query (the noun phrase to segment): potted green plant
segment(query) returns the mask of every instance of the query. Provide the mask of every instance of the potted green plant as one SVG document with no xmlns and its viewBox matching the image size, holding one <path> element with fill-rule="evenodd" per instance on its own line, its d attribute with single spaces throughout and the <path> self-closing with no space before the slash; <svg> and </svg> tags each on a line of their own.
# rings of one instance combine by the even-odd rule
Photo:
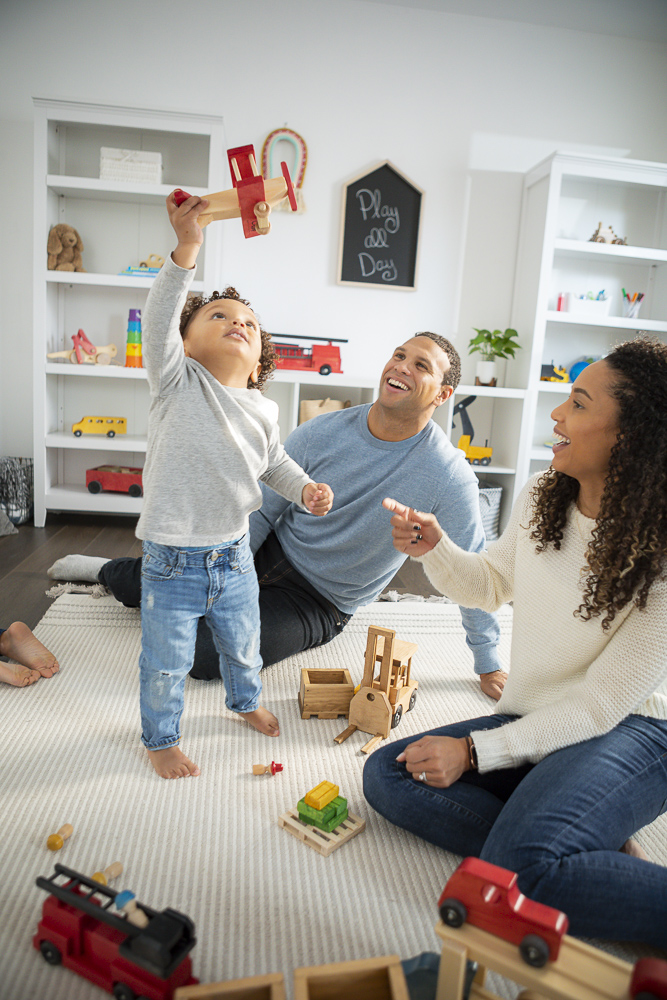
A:
<svg viewBox="0 0 667 1000">
<path fill-rule="evenodd" d="M 516 339 L 518 335 L 516 330 L 508 328 L 503 331 L 473 328 L 477 335 L 469 341 L 469 353 L 480 352 L 483 360 L 477 363 L 476 375 L 478 384 L 495 386 L 497 381 L 496 372 L 497 368 L 495 358 L 515 358 L 515 353 L 521 346 Z"/>
</svg>

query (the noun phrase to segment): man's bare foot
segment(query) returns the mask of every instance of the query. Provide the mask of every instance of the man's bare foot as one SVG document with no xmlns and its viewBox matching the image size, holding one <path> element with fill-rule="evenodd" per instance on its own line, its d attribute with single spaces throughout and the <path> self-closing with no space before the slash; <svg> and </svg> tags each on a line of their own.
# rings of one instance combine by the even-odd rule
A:
<svg viewBox="0 0 667 1000">
<path fill-rule="evenodd" d="M 629 855 L 635 857 L 648 861 L 650 860 L 648 856 L 644 851 L 636 840 L 629 838 L 621 848 L 620 851 Z"/>
<path fill-rule="evenodd" d="M 52 677 L 59 669 L 59 665 L 54 655 L 36 638 L 27 625 L 21 622 L 14 622 L 9 628 L 0 635 L 0 655 L 5 656 L 32 671 L 37 672 L 37 677 Z M 11 681 L 2 676 L 2 679 L 9 683 L 17 683 L 21 686 L 34 681 Z"/>
<path fill-rule="evenodd" d="M 40 678 L 39 672 L 15 663 L 8 664 L 0 661 L 0 682 L 6 683 L 15 686 L 22 687 L 31 685 Z"/>
<path fill-rule="evenodd" d="M 200 768 L 184 755 L 179 747 L 175 745 L 161 750 L 147 750 L 150 761 L 158 775 L 167 779 L 173 779 L 188 776 L 200 776 Z"/>
<path fill-rule="evenodd" d="M 246 721 L 256 729 L 268 736 L 277 737 L 279 734 L 279 723 L 275 716 L 265 708 L 260 706 L 255 710 L 248 713 L 239 713 Z"/>
</svg>

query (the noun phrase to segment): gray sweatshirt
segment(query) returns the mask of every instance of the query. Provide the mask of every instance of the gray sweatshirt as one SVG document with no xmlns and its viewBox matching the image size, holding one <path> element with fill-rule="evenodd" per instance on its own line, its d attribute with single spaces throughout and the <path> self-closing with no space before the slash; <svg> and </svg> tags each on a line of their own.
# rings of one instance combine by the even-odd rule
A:
<svg viewBox="0 0 667 1000">
<path fill-rule="evenodd" d="M 179 328 L 180 317 L 195 271 L 179 268 L 169 256 L 155 280 L 147 300 L 142 329 L 142 355 L 148 377 L 151 399 L 148 426 L 148 447 L 143 476 L 144 504 L 136 531 L 137 537 L 170 546 L 211 546 L 235 540 L 247 532 L 249 514 L 260 507 L 263 499 L 258 479 L 301 507 L 302 490 L 311 479 L 286 453 L 279 441 L 277 405 L 255 390 L 222 385 L 203 365 L 185 355 Z"/>
</svg>

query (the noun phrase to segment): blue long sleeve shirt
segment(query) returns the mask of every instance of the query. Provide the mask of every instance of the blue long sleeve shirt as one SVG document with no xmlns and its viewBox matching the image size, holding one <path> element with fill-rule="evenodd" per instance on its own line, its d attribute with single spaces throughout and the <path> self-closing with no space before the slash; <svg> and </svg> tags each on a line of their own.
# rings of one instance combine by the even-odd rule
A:
<svg viewBox="0 0 667 1000">
<path fill-rule="evenodd" d="M 311 585 L 341 611 L 348 614 L 374 601 L 392 579 L 407 556 L 394 549 L 390 522 L 391 514 L 382 507 L 382 500 L 389 496 L 422 512 L 432 512 L 455 544 L 473 553 L 483 550 L 484 544 L 476 476 L 460 452 L 432 420 L 415 436 L 399 442 L 379 440 L 367 429 L 370 403 L 319 416 L 297 427 L 285 441 L 285 450 L 315 482 L 327 482 L 334 491 L 334 505 L 325 518 L 316 518 L 263 485 L 263 505 L 250 516 L 251 546 L 254 553 L 273 529 L 288 560 Z M 484 611 L 460 608 L 468 646 L 473 654 L 476 674 L 502 669 L 497 652 L 499 629 L 495 615 Z"/>
</svg>

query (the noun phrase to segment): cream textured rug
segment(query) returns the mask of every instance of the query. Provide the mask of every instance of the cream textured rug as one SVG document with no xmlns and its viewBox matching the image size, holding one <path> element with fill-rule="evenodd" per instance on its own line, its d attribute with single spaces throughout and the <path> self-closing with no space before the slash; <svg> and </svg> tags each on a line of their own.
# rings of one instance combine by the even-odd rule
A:
<svg viewBox="0 0 667 1000">
<path fill-rule="evenodd" d="M 36 875 L 50 876 L 55 861 L 88 875 L 120 860 L 125 870 L 113 887 L 133 889 L 138 899 L 154 908 L 173 907 L 194 919 L 198 941 L 192 954 L 194 973 L 202 983 L 270 972 L 284 972 L 290 990 L 294 967 L 397 953 L 403 959 L 440 948 L 434 931 L 439 893 L 459 860 L 386 823 L 366 805 L 361 788 L 363 734 L 355 734 L 339 747 L 332 740 L 346 725 L 345 720 L 301 720 L 297 703 L 301 667 L 347 667 L 356 683 L 361 679 L 368 624 L 393 626 L 400 638 L 419 643 L 412 670 L 420 686 L 417 704 L 390 736 L 391 740 L 490 711 L 491 703 L 481 694 L 455 605 L 419 603 L 378 603 L 357 613 L 340 638 L 322 648 L 289 659 L 264 671 L 264 704 L 279 716 L 282 734 L 276 741 L 260 735 L 225 709 L 222 683 L 187 681 L 182 748 L 202 769 L 200 778 L 165 781 L 154 775 L 139 741 L 138 678 L 140 615 L 110 598 L 68 594 L 57 599 L 35 632 L 60 659 L 61 673 L 24 690 L 0 686 L 0 711 L 5 730 L 0 777 L 0 807 L 3 820 L 2 874 L 0 880 L 0 997 L 4 1000 L 90 1000 L 105 994 L 67 969 L 49 967 L 30 943 L 47 894 L 35 886 Z M 278 818 L 324 778 L 337 783 L 352 812 L 366 820 L 366 830 L 326 859 L 279 828 Z M 653 859 L 667 861 L 667 832 L 661 820 L 642 834 L 642 843 Z M 46 850 L 46 838 L 67 822 L 75 831 L 58 854 Z M 501 660 L 508 662 L 512 610 L 501 610 Z M 252 776 L 252 765 L 274 760 L 285 766 L 276 776 Z M 511 988 L 494 978 L 489 985 L 507 997 Z"/>
</svg>

